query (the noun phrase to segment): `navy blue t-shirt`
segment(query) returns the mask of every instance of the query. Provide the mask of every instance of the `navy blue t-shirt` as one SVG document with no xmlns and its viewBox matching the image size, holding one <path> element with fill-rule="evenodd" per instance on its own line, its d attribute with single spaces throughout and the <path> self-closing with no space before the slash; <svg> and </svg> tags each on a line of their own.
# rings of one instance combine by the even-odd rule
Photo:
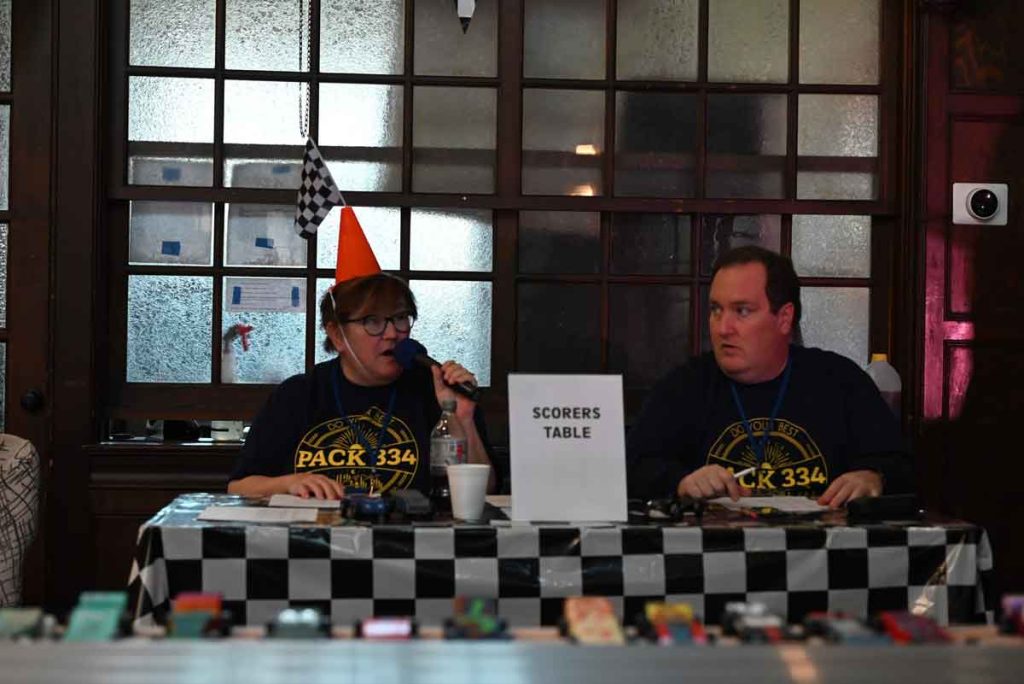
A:
<svg viewBox="0 0 1024 684">
<path fill-rule="evenodd" d="M 430 434 L 441 413 L 434 391 L 432 378 L 428 369 L 419 367 L 404 371 L 393 384 L 381 387 L 358 386 L 345 379 L 337 358 L 316 365 L 310 373 L 291 377 L 276 388 L 253 422 L 230 480 L 237 480 L 251 475 L 278 476 L 304 472 L 319 473 L 339 481 L 346 489 L 381 492 L 412 488 L 428 494 Z M 474 416 L 478 431 L 489 452 L 486 433 L 479 409 Z M 334 381 L 338 383 L 342 416 L 334 392 Z M 393 411 L 387 420 L 393 394 Z"/>
<path fill-rule="evenodd" d="M 736 472 L 758 465 L 758 471 L 741 479 L 743 485 L 761 489 L 766 493 L 820 495 L 835 478 L 849 470 L 872 469 L 883 474 L 885 493 L 911 491 L 909 460 L 898 422 L 868 376 L 851 360 L 823 349 L 790 347 L 791 377 L 759 464 L 757 450 L 751 444 L 731 391 L 732 381 L 721 371 L 710 351 L 671 372 L 656 385 L 627 437 L 627 472 L 629 496 L 636 498 L 672 497 L 682 477 L 707 464 L 717 464 Z M 765 383 L 735 385 L 755 439 L 762 440 L 781 386 L 781 376 Z"/>
</svg>

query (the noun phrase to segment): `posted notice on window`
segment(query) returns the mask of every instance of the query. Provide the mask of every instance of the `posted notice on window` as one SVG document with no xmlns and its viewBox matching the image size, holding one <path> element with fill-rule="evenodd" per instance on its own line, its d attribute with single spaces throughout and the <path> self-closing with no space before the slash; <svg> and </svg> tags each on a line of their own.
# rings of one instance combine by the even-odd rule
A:
<svg viewBox="0 0 1024 684">
<path fill-rule="evenodd" d="M 627 520 L 623 400 L 622 379 L 620 375 L 547 375 L 509 374 L 510 450 L 513 519 L 533 521 L 622 521 Z"/>
</svg>

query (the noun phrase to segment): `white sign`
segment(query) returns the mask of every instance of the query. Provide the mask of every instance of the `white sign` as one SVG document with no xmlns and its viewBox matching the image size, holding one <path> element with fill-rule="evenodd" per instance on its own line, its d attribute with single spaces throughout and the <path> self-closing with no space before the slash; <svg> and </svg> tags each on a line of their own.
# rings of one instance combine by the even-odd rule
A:
<svg viewBox="0 0 1024 684">
<path fill-rule="evenodd" d="M 615 375 L 539 375 L 509 374 L 510 450 L 513 519 L 535 521 L 625 521 L 627 517 L 622 377 Z"/>
<path fill-rule="evenodd" d="M 267 278 L 231 277 L 225 281 L 225 309 L 230 312 L 305 312 L 305 279 L 293 278 Z"/>
</svg>

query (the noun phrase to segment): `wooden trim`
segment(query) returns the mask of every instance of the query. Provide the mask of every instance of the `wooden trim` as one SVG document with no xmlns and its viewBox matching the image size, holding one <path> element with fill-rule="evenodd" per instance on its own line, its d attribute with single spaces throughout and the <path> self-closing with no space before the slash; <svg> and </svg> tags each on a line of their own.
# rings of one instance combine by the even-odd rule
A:
<svg viewBox="0 0 1024 684">
<path fill-rule="evenodd" d="M 55 48 L 57 81 L 62 92 L 56 108 L 56 133 L 55 180 L 51 190 L 56 203 L 54 242 L 61 247 L 53 252 L 54 269 L 52 311 L 54 317 L 52 370 L 57 381 L 53 394 L 53 476 L 49 530 L 62 541 L 49 547 L 48 602 L 69 607 L 92 581 L 82 560 L 91 558 L 93 546 L 87 496 L 83 483 L 87 480 L 88 463 L 81 455 L 81 445 L 95 440 L 97 429 L 95 413 L 97 358 L 107 359 L 102 328 L 97 327 L 97 303 L 103 299 L 104 279 L 95 267 L 97 253 L 104 254 L 99 226 L 102 168 L 101 140 L 104 103 L 99 97 L 105 65 L 105 22 L 99 0 L 81 0 L 71 3 L 60 3 L 55 34 L 61 37 Z"/>
</svg>

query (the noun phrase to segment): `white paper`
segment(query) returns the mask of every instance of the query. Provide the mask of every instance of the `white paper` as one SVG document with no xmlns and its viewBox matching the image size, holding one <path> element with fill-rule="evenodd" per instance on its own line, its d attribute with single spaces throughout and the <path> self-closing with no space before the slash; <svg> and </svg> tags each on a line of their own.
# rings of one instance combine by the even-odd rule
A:
<svg viewBox="0 0 1024 684">
<path fill-rule="evenodd" d="M 272 507 L 297 508 L 336 509 L 340 507 L 341 501 L 336 499 L 334 500 L 311 498 L 304 498 L 288 494 L 273 494 L 270 499 L 268 505 Z"/>
<path fill-rule="evenodd" d="M 622 377 L 618 375 L 541 375 L 509 374 L 509 419 L 512 502 L 512 517 L 517 520 L 542 521 L 626 521 L 627 515 Z"/>
<path fill-rule="evenodd" d="M 218 506 L 214 505 L 207 508 L 197 516 L 199 521 L 220 522 L 282 523 L 315 523 L 317 516 L 317 510 L 308 508 L 282 508 L 231 506 Z"/>
<path fill-rule="evenodd" d="M 225 280 L 225 309 L 230 312 L 301 312 L 305 310 L 305 280 L 296 278 L 270 278 L 232 277 Z"/>
<path fill-rule="evenodd" d="M 780 512 L 791 513 L 810 513 L 828 511 L 829 507 L 818 504 L 814 499 L 796 496 L 770 496 L 766 497 L 742 497 L 735 501 L 728 497 L 722 497 L 711 499 L 707 502 L 717 504 L 729 509 L 736 510 L 754 509 L 768 507 Z"/>
</svg>

